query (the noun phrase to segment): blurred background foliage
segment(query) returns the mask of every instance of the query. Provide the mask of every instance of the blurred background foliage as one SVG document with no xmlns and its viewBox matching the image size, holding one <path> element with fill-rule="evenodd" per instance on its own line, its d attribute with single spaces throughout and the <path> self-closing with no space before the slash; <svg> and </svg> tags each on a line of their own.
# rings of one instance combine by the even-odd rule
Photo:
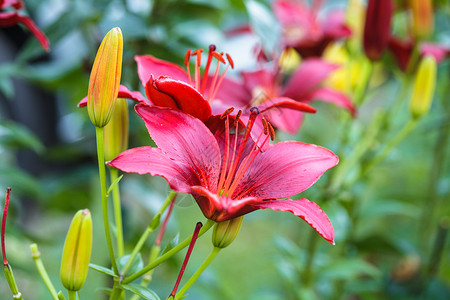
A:
<svg viewBox="0 0 450 300">
<path fill-rule="evenodd" d="M 26 299 L 47 299 L 48 295 L 35 270 L 29 249 L 30 242 L 37 242 L 51 277 L 59 290 L 59 265 L 64 237 L 75 210 L 90 207 L 94 220 L 94 264 L 107 265 L 107 255 L 102 226 L 96 167 L 95 131 L 84 109 L 77 108 L 78 101 L 86 95 L 90 68 L 101 39 L 110 28 L 120 26 L 124 37 L 123 84 L 134 90 L 142 90 L 137 75 L 134 55 L 149 54 L 181 64 L 187 49 L 204 48 L 213 43 L 222 51 L 230 53 L 235 61 L 237 71 L 256 65 L 252 53 L 253 37 L 228 37 L 228 31 L 250 22 L 265 47 L 272 47 L 280 33 L 271 13 L 269 1 L 209 0 L 83 0 L 28 0 L 26 11 L 47 35 L 51 43 L 51 52 L 45 53 L 30 33 L 19 26 L 0 28 L 0 190 L 2 199 L 7 186 L 12 187 L 12 201 L 6 235 L 9 261 L 15 269 L 16 278 Z M 260 211 L 247 216 L 238 239 L 219 256 L 190 291 L 190 299 L 450 299 L 450 254 L 447 233 L 450 223 L 449 98 L 450 65 L 448 60 L 439 65 L 437 87 L 431 111 L 385 161 L 356 183 L 345 187 L 332 199 L 318 199 L 319 191 L 326 188 L 328 174 L 301 196 L 317 202 L 330 217 L 336 232 L 336 245 L 332 247 L 324 241 L 310 242 L 318 237 L 307 224 L 288 214 L 273 214 Z M 375 87 L 349 126 L 343 126 L 349 114 L 333 106 L 323 103 L 313 103 L 319 112 L 307 117 L 297 137 L 280 133 L 278 139 L 293 139 L 326 147 L 345 157 L 372 119 L 376 111 L 391 102 L 400 84 L 393 64 L 384 63 L 379 82 L 371 82 Z M 121 180 L 126 244 L 133 245 L 170 190 L 163 179 L 128 174 Z M 193 199 L 185 195 L 179 198 L 163 244 L 167 244 L 178 234 L 183 237 L 191 233 L 196 222 L 205 220 Z M 160 295 L 169 295 L 183 258 L 179 255 L 156 270 L 151 287 Z M 436 1 L 434 41 L 450 46 L 450 8 L 447 0 Z M 102 299 L 101 287 L 111 284 L 104 275 L 90 269 L 87 285 L 81 292 L 82 299 Z M 130 113 L 130 148 L 149 144 L 150 140 L 140 118 Z M 209 235 L 199 241 L 188 267 L 188 274 L 202 261 L 210 246 Z M 385 135 L 390 137 L 408 118 L 406 99 L 400 112 L 392 119 Z M 326 1 L 323 9 L 346 8 L 347 1 Z M 2 299 L 9 294 L 5 279 L 1 276 L 0 293 Z M 398 33 L 402 31 L 402 13 L 398 12 L 394 26 Z M 347 147 L 338 147 L 345 131 Z M 310 251 L 317 253 L 312 261 L 308 260 Z M 396 2 L 400 8 L 407 0 Z"/>
</svg>

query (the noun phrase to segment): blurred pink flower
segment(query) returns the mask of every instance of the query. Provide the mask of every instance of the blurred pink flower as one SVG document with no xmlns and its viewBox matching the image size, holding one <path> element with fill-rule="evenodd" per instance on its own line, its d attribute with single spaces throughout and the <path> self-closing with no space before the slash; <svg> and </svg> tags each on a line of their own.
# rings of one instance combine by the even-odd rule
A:
<svg viewBox="0 0 450 300">
<path fill-rule="evenodd" d="M 283 41 L 286 47 L 291 47 L 297 50 L 302 57 L 317 57 L 321 56 L 327 45 L 332 41 L 348 37 L 351 35 L 351 30 L 345 23 L 344 15 L 342 11 L 334 11 L 329 14 L 323 19 L 318 19 L 318 12 L 322 1 L 312 0 L 312 4 L 310 8 L 306 1 L 284 0 L 276 0 L 273 5 L 274 14 L 281 24 L 284 30 L 283 37 Z"/>
<path fill-rule="evenodd" d="M 259 209 L 269 208 L 273 210 L 289 211 L 302 218 L 330 243 L 334 241 L 334 230 L 326 214 L 313 202 L 306 199 L 294 200 L 274 200 L 296 195 L 313 185 L 324 172 L 338 163 L 338 157 L 327 149 L 314 145 L 291 141 L 277 143 L 268 145 L 264 153 L 249 136 L 258 113 L 257 108 L 252 108 L 246 129 L 242 128 L 239 122 L 230 123 L 229 110 L 221 117 L 222 125 L 212 132 L 202 121 L 178 110 L 140 104 L 136 106 L 137 113 L 142 117 L 151 136 L 159 148 L 141 147 L 125 151 L 108 164 L 123 171 L 163 176 L 173 190 L 193 195 L 206 218 L 219 222 L 235 218 Z M 260 133 L 259 139 L 268 140 L 270 133 Z"/>
<path fill-rule="evenodd" d="M 320 85 L 329 75 L 334 70 L 338 68 L 338 66 L 323 61 L 319 59 L 312 58 L 303 61 L 286 82 L 285 78 L 280 72 L 279 68 L 274 69 L 263 68 L 253 72 L 242 72 L 243 79 L 241 82 L 228 80 L 222 84 L 217 94 L 217 98 L 222 100 L 228 107 L 231 106 L 244 110 L 250 107 L 257 106 L 266 118 L 277 128 L 292 134 L 297 132 L 301 124 L 303 117 L 303 112 L 315 113 L 317 111 L 307 104 L 313 100 L 318 99 L 326 102 L 330 102 L 347 109 L 354 115 L 355 109 L 350 99 L 342 93 L 320 86 Z"/>
<path fill-rule="evenodd" d="M 45 35 L 28 16 L 23 15 L 16 10 L 24 9 L 25 5 L 21 0 L 0 0 L 0 10 L 3 10 L 11 6 L 12 10 L 4 11 L 0 11 L 0 27 L 8 27 L 13 26 L 20 23 L 27 27 L 34 35 L 37 39 L 45 51 L 49 51 L 50 44 L 49 41 Z"/>
</svg>

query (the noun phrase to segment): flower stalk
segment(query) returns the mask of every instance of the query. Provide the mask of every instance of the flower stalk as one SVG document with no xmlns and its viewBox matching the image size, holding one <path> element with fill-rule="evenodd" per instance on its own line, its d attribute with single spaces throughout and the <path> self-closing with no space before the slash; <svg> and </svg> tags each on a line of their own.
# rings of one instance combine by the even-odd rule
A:
<svg viewBox="0 0 450 300">
<path fill-rule="evenodd" d="M 59 298 L 55 288 L 49 277 L 44 265 L 41 259 L 41 255 L 38 248 L 37 244 L 33 243 L 30 247 L 32 254 L 32 258 L 34 261 L 37 269 L 39 273 L 51 296 L 53 300 L 58 300 Z"/>
<path fill-rule="evenodd" d="M 173 299 L 178 300 L 183 298 L 183 296 L 192 285 L 199 277 L 210 264 L 215 257 L 215 256 L 223 249 L 215 246 L 209 255 L 202 264 L 192 276 L 180 290 L 175 296 Z"/>
<path fill-rule="evenodd" d="M 145 267 L 139 271 L 125 278 L 122 282 L 124 285 L 131 282 L 153 269 L 173 256 L 183 249 L 188 246 L 193 237 L 193 235 L 190 236 L 176 246 L 150 263 Z M 198 236 L 199 237 L 208 231 L 215 223 L 215 222 L 209 219 L 200 230 Z"/>
<path fill-rule="evenodd" d="M 107 190 L 105 165 L 104 152 L 103 145 L 104 147 L 103 139 L 104 127 L 96 127 L 97 152 L 98 158 L 99 175 L 100 179 L 101 195 L 102 211 L 103 219 L 105 234 L 107 245 L 112 267 L 115 274 L 118 275 L 119 273 L 114 253 L 111 236 L 109 222 L 108 210 L 107 195 Z"/>
</svg>

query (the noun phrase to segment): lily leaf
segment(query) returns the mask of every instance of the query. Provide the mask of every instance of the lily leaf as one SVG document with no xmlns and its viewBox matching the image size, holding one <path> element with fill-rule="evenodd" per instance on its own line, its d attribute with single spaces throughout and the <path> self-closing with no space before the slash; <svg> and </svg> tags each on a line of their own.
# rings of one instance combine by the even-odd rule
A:
<svg viewBox="0 0 450 300">
<path fill-rule="evenodd" d="M 179 241 L 179 233 L 177 233 L 173 240 L 166 246 L 161 254 L 162 255 L 169 251 L 177 245 Z"/>
<path fill-rule="evenodd" d="M 160 299 L 157 294 L 153 291 L 147 288 L 140 285 L 133 283 L 129 283 L 131 284 L 121 285 L 123 289 L 128 291 L 142 298 L 149 300 L 160 300 Z"/>
<path fill-rule="evenodd" d="M 144 265 L 141 254 L 139 252 L 134 259 L 132 263 L 127 272 L 127 274 L 132 274 L 140 270 L 144 267 Z M 119 259 L 117 263 L 118 263 L 118 267 L 121 273 L 122 271 L 122 270 L 127 263 L 130 257 L 129 253 L 128 255 L 125 255 L 120 258 Z"/>
<path fill-rule="evenodd" d="M 114 274 L 114 273 L 111 269 L 98 265 L 91 263 L 89 265 L 90 268 L 102 273 L 118 278 L 118 276 Z"/>
</svg>

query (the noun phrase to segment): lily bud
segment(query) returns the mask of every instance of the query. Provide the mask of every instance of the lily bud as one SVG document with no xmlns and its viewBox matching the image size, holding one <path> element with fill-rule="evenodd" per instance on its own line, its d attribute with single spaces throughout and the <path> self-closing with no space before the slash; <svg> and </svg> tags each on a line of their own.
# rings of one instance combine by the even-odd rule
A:
<svg viewBox="0 0 450 300">
<path fill-rule="evenodd" d="M 437 70 L 437 63 L 434 57 L 430 55 L 427 55 L 420 61 L 416 76 L 414 80 L 412 95 L 410 103 L 410 110 L 413 118 L 417 119 L 427 113 L 431 105 L 434 93 L 436 80 Z"/>
<path fill-rule="evenodd" d="M 218 248 L 224 248 L 230 245 L 234 241 L 238 234 L 240 230 L 244 217 L 243 215 L 239 217 L 225 221 L 216 223 L 213 230 L 212 239 L 213 245 Z"/>
<path fill-rule="evenodd" d="M 92 220 L 90 212 L 88 209 L 77 211 L 72 221 L 65 241 L 62 258 L 60 272 L 61 281 L 65 288 L 71 291 L 77 291 L 81 289 L 86 279 L 89 267 L 92 245 L 93 232 L 92 227 Z"/>
<path fill-rule="evenodd" d="M 109 121 L 113 112 L 117 97 L 120 82 L 122 67 L 123 39 L 120 28 L 117 27 L 112 29 L 107 33 L 102 42 L 97 53 L 90 76 L 89 85 L 87 105 L 89 116 L 92 123 L 97 127 L 104 127 Z"/>
<path fill-rule="evenodd" d="M 428 36 L 432 33 L 434 28 L 434 24 L 433 5 L 431 0 L 410 0 L 410 4 L 412 12 L 413 18 L 413 31 L 414 35 L 418 38 L 424 38 Z"/>
<path fill-rule="evenodd" d="M 393 5 L 392 0 L 369 0 L 367 10 L 363 38 L 363 46 L 367 57 L 373 61 L 380 59 L 383 52 L 387 46 L 390 35 L 391 22 L 393 11 Z"/>
<path fill-rule="evenodd" d="M 104 131 L 104 148 L 105 158 L 108 162 L 113 159 L 123 151 L 127 150 L 128 146 L 129 128 L 129 116 L 126 99 L 122 98 L 118 98 L 110 122 L 105 126 Z"/>
</svg>

